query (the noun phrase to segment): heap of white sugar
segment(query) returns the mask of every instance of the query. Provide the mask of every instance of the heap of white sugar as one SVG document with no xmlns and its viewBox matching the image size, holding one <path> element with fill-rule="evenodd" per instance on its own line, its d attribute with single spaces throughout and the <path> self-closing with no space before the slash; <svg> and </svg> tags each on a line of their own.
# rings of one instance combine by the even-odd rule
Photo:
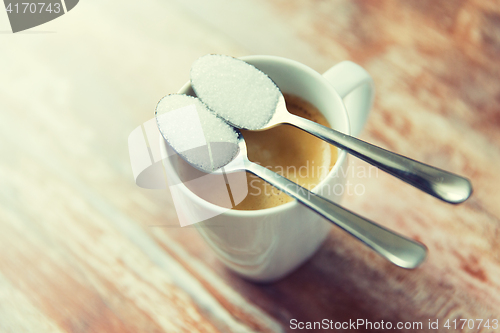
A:
<svg viewBox="0 0 500 333">
<path fill-rule="evenodd" d="M 212 172 L 224 166 L 234 159 L 238 151 L 238 135 L 234 128 L 213 113 L 197 98 L 191 96 L 176 94 L 170 94 L 161 99 L 156 108 L 156 118 L 159 129 L 162 135 L 174 150 L 188 162 L 197 168 L 207 172 Z"/>
<path fill-rule="evenodd" d="M 232 57 L 221 55 L 206 55 L 195 61 L 191 69 L 191 84 L 197 96 L 215 113 L 237 127 L 245 129 L 255 130 L 263 128 L 273 116 L 281 93 L 273 81 L 265 74 L 253 66 L 241 60 Z"/>
</svg>

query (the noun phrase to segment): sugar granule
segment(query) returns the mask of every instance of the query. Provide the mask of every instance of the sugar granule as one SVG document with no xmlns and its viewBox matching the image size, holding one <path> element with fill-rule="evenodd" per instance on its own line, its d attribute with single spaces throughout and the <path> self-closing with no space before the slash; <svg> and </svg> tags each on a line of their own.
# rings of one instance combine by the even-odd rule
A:
<svg viewBox="0 0 500 333">
<path fill-rule="evenodd" d="M 164 97 L 158 104 L 156 108 L 156 116 L 158 127 L 162 135 L 176 152 L 192 165 L 206 172 L 212 172 L 224 166 L 234 159 L 238 151 L 237 139 L 238 135 L 234 128 L 213 113 L 197 98 L 191 96 L 176 94 L 172 94 Z M 209 145 L 206 149 L 195 149 Z M 221 145 L 225 149 L 220 149 Z"/>
<path fill-rule="evenodd" d="M 264 127 L 273 116 L 281 93 L 275 83 L 265 74 L 253 66 L 241 60 L 232 57 L 221 55 L 207 55 L 200 58 L 193 63 L 190 76 L 192 86 L 197 96 L 215 113 L 237 127 L 246 129 L 255 130 Z"/>
</svg>

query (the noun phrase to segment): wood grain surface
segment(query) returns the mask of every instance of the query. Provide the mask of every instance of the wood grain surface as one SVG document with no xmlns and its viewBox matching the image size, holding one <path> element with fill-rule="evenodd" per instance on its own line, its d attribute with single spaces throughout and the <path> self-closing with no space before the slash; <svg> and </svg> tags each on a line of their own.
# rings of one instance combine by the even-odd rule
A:
<svg viewBox="0 0 500 333">
<path fill-rule="evenodd" d="M 500 319 L 500 104 L 500 5 L 499 1 L 459 0 L 448 1 L 274 0 L 190 0 L 110 1 L 84 0 L 67 15 L 26 32 L 11 34 L 6 13 L 0 15 L 0 332 L 291 332 L 290 319 L 306 322 L 326 319 L 341 322 L 359 319 L 396 322 L 423 322 L 423 330 L 402 329 L 407 332 L 429 331 L 427 322 L 439 320 L 439 332 L 493 332 L 498 328 L 447 329 L 442 326 L 447 319 Z M 350 177 L 351 183 L 364 185 L 364 195 L 346 195 L 344 206 L 429 246 L 429 258 L 420 268 L 410 271 L 393 266 L 335 227 L 314 257 L 285 279 L 273 284 L 261 285 L 248 282 L 225 269 L 192 227 L 180 228 L 168 190 L 144 190 L 134 184 L 126 140 L 131 131 L 152 117 L 155 105 L 163 95 L 177 91 L 188 79 L 191 62 L 208 52 L 233 55 L 272 54 L 298 60 L 322 73 L 340 60 L 351 60 L 365 67 L 373 76 L 377 90 L 374 108 L 361 138 L 397 152 L 471 178 L 475 194 L 463 205 L 447 205 L 381 172 L 370 178 Z M 364 166 L 364 162 L 351 158 L 351 166 Z"/>
</svg>

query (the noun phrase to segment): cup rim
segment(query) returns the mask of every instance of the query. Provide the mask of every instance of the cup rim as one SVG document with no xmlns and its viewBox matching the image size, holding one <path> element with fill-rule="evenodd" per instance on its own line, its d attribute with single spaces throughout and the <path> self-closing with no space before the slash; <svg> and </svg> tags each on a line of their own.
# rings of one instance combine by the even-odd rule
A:
<svg viewBox="0 0 500 333">
<path fill-rule="evenodd" d="M 213 210 L 223 210 L 222 214 L 231 217 L 260 217 L 264 215 L 278 214 L 286 210 L 293 209 L 301 205 L 296 199 L 284 204 L 277 206 L 263 209 L 253 210 L 237 210 L 224 208 L 209 202 L 201 198 L 191 191 L 182 182 L 176 186 L 185 193 L 192 200 L 196 202 L 200 205 Z M 265 60 L 284 63 L 289 66 L 295 67 L 318 79 L 322 84 L 327 86 L 327 90 L 330 90 L 333 99 L 336 99 L 344 114 L 345 126 L 345 134 L 350 135 L 350 126 L 348 114 L 342 99 L 337 92 L 324 76 L 307 66 L 297 61 L 282 57 L 267 55 L 253 55 L 240 57 L 238 58 L 245 61 L 260 60 Z M 345 150 L 339 148 L 337 160 L 332 168 L 325 178 L 310 191 L 316 194 L 316 190 L 322 187 L 337 174 L 340 168 L 345 162 L 347 155 Z M 178 93 L 186 93 L 191 87 L 190 80 L 179 89 Z M 160 136 L 160 147 L 166 144 L 162 136 Z M 165 159 L 165 163 L 169 163 L 169 159 Z"/>
</svg>

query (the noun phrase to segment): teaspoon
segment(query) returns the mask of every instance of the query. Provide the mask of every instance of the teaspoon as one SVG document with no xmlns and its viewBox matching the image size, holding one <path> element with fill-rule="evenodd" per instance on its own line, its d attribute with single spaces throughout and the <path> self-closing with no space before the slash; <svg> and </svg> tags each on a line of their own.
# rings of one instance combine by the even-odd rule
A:
<svg viewBox="0 0 500 333">
<path fill-rule="evenodd" d="M 379 168 L 413 186 L 433 196 L 446 202 L 455 204 L 460 203 L 468 199 L 472 192 L 472 186 L 468 179 L 381 148 L 351 136 L 321 125 L 288 112 L 283 95 L 278 86 L 263 72 L 242 60 L 227 56 L 219 55 L 206 55 L 196 60 L 191 69 L 191 84 L 197 96 L 214 112 L 236 128 L 251 130 L 266 130 L 281 124 L 290 124 L 342 149 L 355 156 Z"/>
<path fill-rule="evenodd" d="M 427 253 L 427 248 L 422 244 L 391 231 L 344 208 L 337 204 L 313 193 L 307 189 L 280 175 L 248 159 L 246 143 L 240 131 L 229 125 L 209 111 L 207 107 L 197 98 L 184 95 L 168 95 L 158 103 L 155 115 L 160 132 L 163 137 L 176 152 L 192 166 L 206 173 L 216 173 L 242 171 L 247 171 L 262 179 L 297 200 L 302 204 L 341 228 L 371 248 L 380 255 L 396 265 L 405 268 L 416 268 L 424 261 Z M 199 141 L 198 133 L 205 138 L 210 152 L 209 158 L 200 154 L 193 154 L 182 149 Z M 200 125 L 199 129 L 201 133 L 195 132 L 197 120 Z"/>
</svg>

